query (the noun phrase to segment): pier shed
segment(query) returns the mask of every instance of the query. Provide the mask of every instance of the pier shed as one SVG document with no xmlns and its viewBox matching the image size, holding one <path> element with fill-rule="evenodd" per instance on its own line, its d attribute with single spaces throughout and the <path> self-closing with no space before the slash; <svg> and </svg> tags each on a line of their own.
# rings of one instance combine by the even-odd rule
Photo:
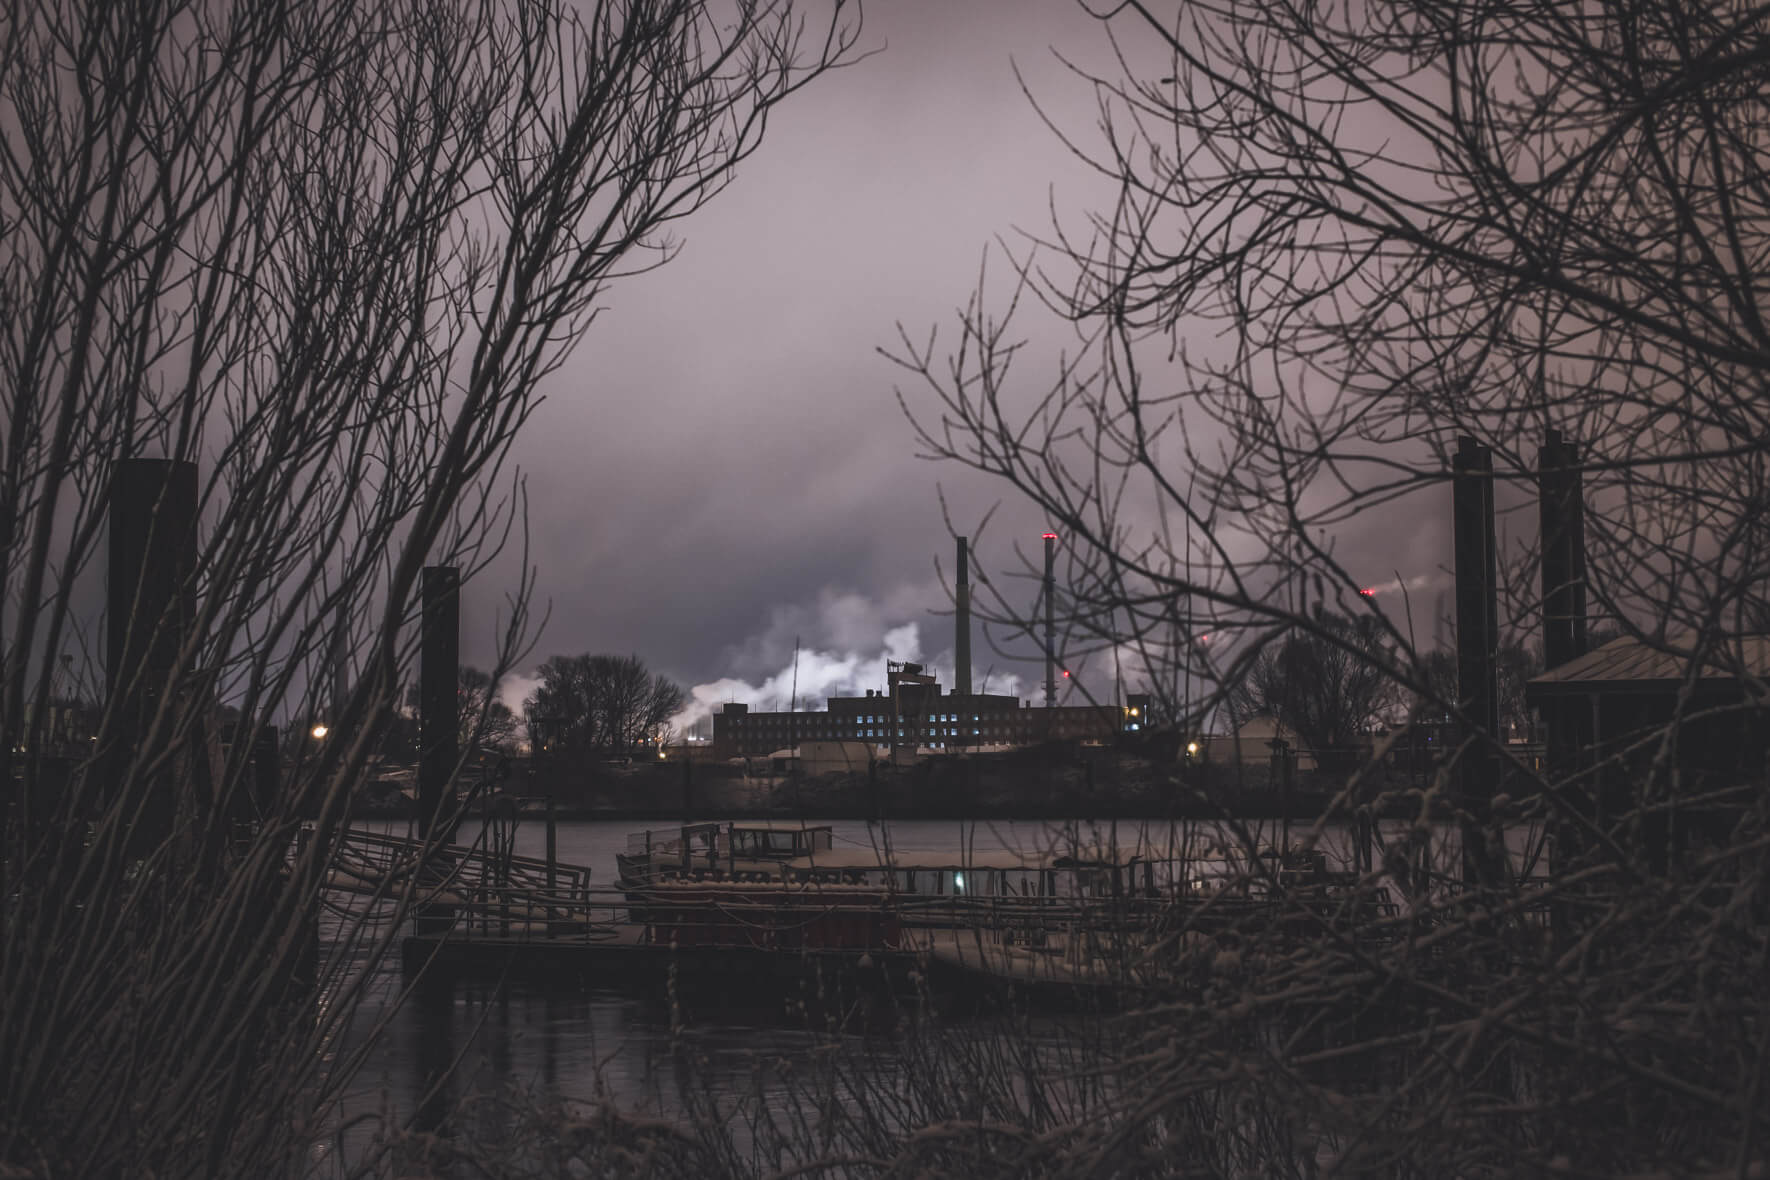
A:
<svg viewBox="0 0 1770 1180">
<path fill-rule="evenodd" d="M 1528 682 L 1525 698 L 1541 714 L 1547 734 L 1550 777 L 1572 784 L 1602 827 L 1630 813 L 1640 816 L 1650 866 L 1663 872 L 1673 817 L 1699 823 L 1723 818 L 1750 794 L 1764 788 L 1770 743 L 1770 634 L 1743 634 L 1700 643 L 1694 635 L 1653 640 L 1625 635 L 1550 669 Z"/>
</svg>

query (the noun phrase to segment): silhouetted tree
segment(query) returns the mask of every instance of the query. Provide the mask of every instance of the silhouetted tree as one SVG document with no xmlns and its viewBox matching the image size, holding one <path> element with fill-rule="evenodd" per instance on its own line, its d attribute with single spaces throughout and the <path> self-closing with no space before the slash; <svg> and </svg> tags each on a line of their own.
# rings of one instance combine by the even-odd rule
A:
<svg viewBox="0 0 1770 1180">
<path fill-rule="evenodd" d="M 1357 614 L 1392 641 L 1362 653 L 1403 691 L 1454 702 L 1411 643 L 1416 578 L 1449 561 L 1449 546 L 1415 555 L 1396 582 L 1347 562 L 1385 536 L 1419 537 L 1422 516 L 1450 523 L 1451 457 L 1465 437 L 1492 450 L 1499 506 L 1530 486 L 1549 427 L 1575 439 L 1584 486 L 1586 607 L 1667 658 L 1615 671 L 1672 668 L 1680 690 L 1607 708 L 1623 749 L 1583 749 L 1540 768 L 1470 733 L 1425 784 L 1375 801 L 1414 817 L 1362 881 L 1408 895 L 1408 927 L 1386 946 L 1251 929 L 1220 994 L 1151 1011 L 1147 1035 L 1112 1062 L 1138 1078 L 1108 1125 L 1111 1144 L 1171 1142 L 1176 1126 L 1195 1128 L 1185 1165 L 1220 1174 L 1308 1171 L 1328 1152 L 1345 1174 L 1742 1174 L 1763 1166 L 1770 1126 L 1763 1062 L 1770 1014 L 1757 989 L 1770 933 L 1737 909 L 1770 881 L 1763 758 L 1694 802 L 1685 768 L 1703 725 L 1752 736 L 1770 710 L 1757 643 L 1770 571 L 1770 186 L 1762 130 L 1770 120 L 1770 9 L 1738 3 L 1302 3 L 1295 0 L 1216 0 L 1161 6 L 1136 0 L 1091 8 L 1114 42 L 1097 70 L 1074 54 L 1098 105 L 1067 145 L 1115 186 L 1115 199 L 1013 256 L 1006 291 L 986 271 L 949 344 L 906 328 L 892 353 L 916 388 L 900 391 L 926 453 L 995 475 L 1030 497 L 1063 540 L 1068 614 L 1145 665 L 1139 677 L 1197 713 L 1218 703 L 1175 686 L 1231 691 L 1260 666 L 1249 636 L 1324 629 L 1322 618 Z M 1497 846 L 1501 821 L 1524 869 L 1545 830 L 1554 832 L 1558 879 L 1539 892 L 1483 867 L 1472 890 L 1434 830 L 1450 812 L 1469 847 Z M 1534 629 L 1543 611 L 1532 517 L 1501 521 L 1500 620 Z M 1643 835 L 1684 821 L 1713 841 L 1668 875 Z M 1059 362 L 1040 369 L 1025 346 L 1043 309 L 1075 331 Z M 1350 785 L 1320 832 L 1369 819 Z M 1505 820 L 1485 808 L 1484 789 L 1503 773 Z M 1697 688 L 1732 683 L 1736 698 L 1711 706 Z M 1257 1124 L 1271 1137 L 1250 1159 L 1242 1131 Z M 1593 716 L 1568 705 L 1566 734 Z"/>
<path fill-rule="evenodd" d="M 458 673 L 459 721 L 460 749 L 508 752 L 517 734 L 518 725 L 514 712 L 497 697 L 497 686 L 488 673 L 470 666 L 462 666 Z"/>
<path fill-rule="evenodd" d="M 1514 641 L 1501 644 L 1496 657 L 1496 680 L 1500 725 L 1509 733 L 1528 734 L 1532 724 L 1531 710 L 1525 696 L 1529 680 L 1543 671 L 1540 647 Z M 1411 694 L 1410 716 L 1435 719 L 1453 714 L 1458 697 L 1458 679 L 1455 653 L 1438 648 L 1421 654 L 1418 676 L 1420 688 Z"/>
<path fill-rule="evenodd" d="M 1306 746 L 1317 753 L 1355 748 L 1361 737 L 1395 699 L 1396 686 L 1386 667 L 1388 637 L 1377 622 L 1368 616 L 1351 618 L 1323 610 L 1316 612 L 1308 629 L 1294 629 L 1264 646 L 1233 694 L 1239 719 L 1265 714 L 1273 717 L 1295 732 Z"/>
<path fill-rule="evenodd" d="M 582 655 L 571 657 L 553 656 L 539 668 L 539 685 L 525 703 L 525 716 L 535 748 L 540 749 L 543 729 L 555 755 L 567 759 L 629 753 L 644 744 L 657 745 L 666 737 L 668 720 L 680 711 L 686 698 L 682 689 L 661 674 L 651 674 L 638 656 Z"/>
</svg>

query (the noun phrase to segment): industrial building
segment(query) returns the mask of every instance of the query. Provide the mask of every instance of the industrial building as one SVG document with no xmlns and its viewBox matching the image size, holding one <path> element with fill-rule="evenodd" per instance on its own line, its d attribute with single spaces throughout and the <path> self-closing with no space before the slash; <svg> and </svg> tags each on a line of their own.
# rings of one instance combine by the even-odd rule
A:
<svg viewBox="0 0 1770 1180">
<path fill-rule="evenodd" d="M 947 693 L 922 664 L 889 662 L 885 690 L 868 690 L 864 696 L 829 697 L 825 711 L 756 712 L 744 704 L 728 703 L 713 715 L 713 753 L 715 757 L 764 756 L 808 742 L 842 741 L 867 743 L 880 751 L 921 750 L 949 753 L 964 750 L 982 751 L 1056 740 L 1101 740 L 1144 727 L 1148 714 L 1148 695 L 1133 694 L 1124 705 L 1055 705 L 1055 662 L 1050 653 L 1050 555 L 1054 536 L 1047 534 L 1047 623 L 1046 706 L 1038 709 L 1014 696 L 970 692 L 969 623 L 969 556 L 966 538 L 958 538 L 958 576 L 955 588 L 955 678 L 958 683 Z"/>
<path fill-rule="evenodd" d="M 809 741 L 862 741 L 883 749 L 902 748 L 951 752 L 963 749 L 986 750 L 1053 740 L 1107 739 L 1137 724 L 1132 709 L 1140 716 L 1146 705 L 1106 705 L 1030 707 L 1011 695 L 946 693 L 913 662 L 892 670 L 892 676 L 918 676 L 915 693 L 905 693 L 906 684 L 897 683 L 898 693 L 869 691 L 864 697 L 828 697 L 825 711 L 757 712 L 743 704 L 729 703 L 713 716 L 713 746 L 716 757 L 762 756 Z"/>
</svg>

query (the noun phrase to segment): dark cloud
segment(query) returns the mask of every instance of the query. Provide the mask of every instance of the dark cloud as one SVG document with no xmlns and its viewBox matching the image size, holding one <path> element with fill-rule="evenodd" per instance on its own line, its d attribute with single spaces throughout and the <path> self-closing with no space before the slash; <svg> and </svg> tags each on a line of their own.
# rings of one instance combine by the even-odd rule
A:
<svg viewBox="0 0 1770 1180">
<path fill-rule="evenodd" d="M 821 82 L 778 113 L 766 142 L 725 195 L 682 227 L 683 253 L 666 268 L 618 284 L 516 448 L 529 482 L 533 562 L 552 618 L 534 653 L 633 652 L 706 697 L 780 702 L 798 638 L 802 697 L 882 686 L 881 660 L 909 645 L 944 671 L 950 664 L 951 626 L 937 560 L 950 572 L 951 550 L 938 492 L 966 532 L 999 500 L 1003 504 L 976 559 L 987 572 L 1021 568 L 1010 547 L 1019 538 L 1033 555 L 1046 522 L 1002 484 L 914 459 L 914 439 L 892 392 L 904 376 L 876 354 L 902 324 L 918 342 L 934 324 L 946 328 L 973 288 L 985 246 L 1018 227 L 1045 232 L 1053 203 L 1072 225 L 1086 210 L 1109 207 L 1113 192 L 1056 140 L 1027 102 L 1010 66 L 1016 62 L 1051 114 L 1086 140 L 1096 117 L 1093 95 L 1050 56 L 1050 46 L 1107 69 L 1100 26 L 1071 0 L 1002 0 L 961 4 L 893 1 L 868 6 L 866 42 L 882 52 Z M 1342 541 L 1357 577 L 1420 587 L 1446 563 L 1448 522 L 1427 511 L 1398 529 L 1359 520 Z M 976 666 L 1031 696 L 1043 675 L 1026 641 L 990 653 L 979 630 Z M 489 658 L 489 622 L 472 631 L 476 611 L 489 615 L 515 578 L 508 562 L 469 587 L 467 658 Z M 1033 350 L 1052 355 L 1065 341 L 1054 324 Z M 1036 583 L 998 581 L 1031 608 Z M 1095 691 L 1111 694 L 1111 676 L 1089 670 Z M 1039 385 L 1036 359 L 1023 375 Z"/>
<path fill-rule="evenodd" d="M 913 438 L 891 391 L 898 374 L 876 354 L 901 321 L 918 336 L 965 301 L 985 245 L 1015 226 L 1042 227 L 1052 184 L 1082 205 L 1096 184 L 1052 138 L 1018 91 L 1011 60 L 1061 94 L 1077 92 L 1048 54 L 1050 45 L 1097 44 L 1097 26 L 1069 0 L 1016 3 L 869 5 L 866 41 L 881 53 L 822 82 L 777 115 L 768 140 L 724 196 L 683 227 L 683 253 L 664 269 L 619 284 L 570 361 L 555 377 L 516 454 L 528 477 L 532 558 L 552 618 L 535 652 L 632 651 L 690 685 L 730 677 L 758 684 L 779 673 L 796 631 L 808 649 L 864 662 L 882 657 L 885 633 L 912 623 L 950 649 L 950 624 L 929 616 L 947 605 L 933 563 L 951 556 L 936 489 L 942 480 L 961 520 L 977 518 L 1003 490 L 914 459 Z M 472 629 L 476 609 L 488 616 L 512 580 L 507 562 L 470 587 L 468 657 L 489 659 L 489 624 Z"/>
</svg>

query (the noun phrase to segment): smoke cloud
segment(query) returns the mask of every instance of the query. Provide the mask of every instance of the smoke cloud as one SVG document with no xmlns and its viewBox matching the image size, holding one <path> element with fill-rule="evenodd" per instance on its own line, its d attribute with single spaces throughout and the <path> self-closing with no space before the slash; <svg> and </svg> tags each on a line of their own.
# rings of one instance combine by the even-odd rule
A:
<svg viewBox="0 0 1770 1180">
<path fill-rule="evenodd" d="M 880 601 L 854 591 L 826 588 L 812 602 L 773 607 L 765 623 L 746 639 L 727 648 L 721 661 L 729 674 L 688 687 L 688 704 L 670 723 L 677 732 L 711 737 L 711 716 L 727 703 L 741 703 L 759 711 L 791 711 L 822 711 L 831 696 L 860 696 L 870 689 L 883 692 L 887 686 L 887 662 L 920 662 L 948 693 L 954 688 L 953 624 L 950 617 L 918 622 L 912 616 L 929 614 L 929 604 L 946 602 L 948 593 L 935 579 L 903 584 Z M 988 654 L 979 631 L 973 631 L 973 691 L 1030 698 L 1038 679 L 1002 670 Z M 534 669 L 509 673 L 500 681 L 499 696 L 520 718 L 524 702 L 540 685 Z"/>
<path fill-rule="evenodd" d="M 953 688 L 953 651 L 950 622 L 932 626 L 947 642 L 932 653 L 924 646 L 922 622 L 898 620 L 911 611 L 896 599 L 914 599 L 921 606 L 945 596 L 937 587 L 913 587 L 884 604 L 853 592 L 825 591 L 813 605 L 777 609 L 764 629 L 728 652 L 728 667 L 762 666 L 773 670 L 760 679 L 731 675 L 690 687 L 688 705 L 671 722 L 678 731 L 711 736 L 710 716 L 726 703 L 741 703 L 760 711 L 820 711 L 830 696 L 862 696 L 866 691 L 887 689 L 887 661 L 922 663 L 947 692 Z M 1016 695 L 1022 690 L 1019 676 L 992 672 L 986 685 L 974 680 L 975 690 Z"/>
<path fill-rule="evenodd" d="M 1401 593 L 1432 589 L 1450 585 L 1453 579 L 1442 573 L 1431 573 L 1408 577 L 1404 579 L 1392 578 L 1364 588 L 1361 592 L 1369 597 L 1379 597 Z"/>
</svg>

